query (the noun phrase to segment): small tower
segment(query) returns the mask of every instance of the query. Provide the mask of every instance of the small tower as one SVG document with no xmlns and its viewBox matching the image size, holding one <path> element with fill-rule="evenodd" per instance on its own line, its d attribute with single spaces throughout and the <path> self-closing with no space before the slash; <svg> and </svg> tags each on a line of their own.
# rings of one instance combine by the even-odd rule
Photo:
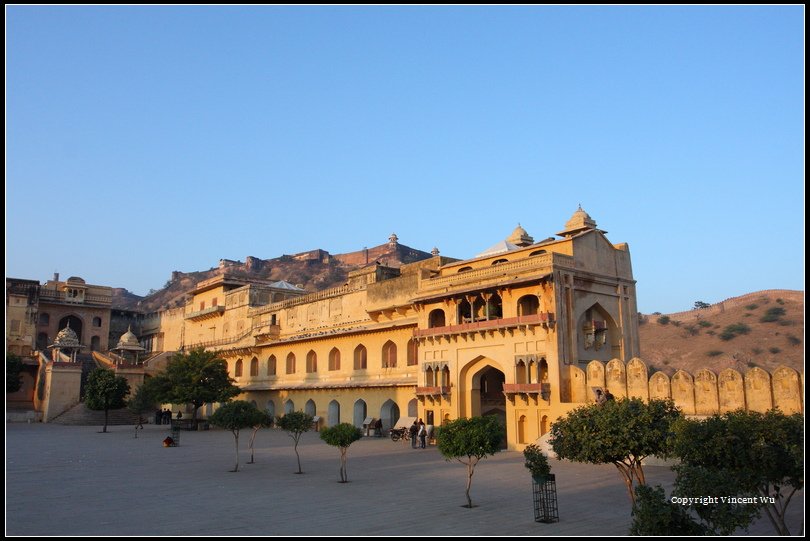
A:
<svg viewBox="0 0 810 541">
<path fill-rule="evenodd" d="M 76 362 L 76 354 L 82 349 L 86 347 L 80 343 L 76 334 L 70 327 L 68 322 L 65 328 L 58 333 L 53 343 L 47 348 L 52 350 L 52 360 L 58 361 L 60 352 L 63 352 L 70 357 L 71 362 Z"/>
<path fill-rule="evenodd" d="M 396 234 L 392 233 L 389 238 L 389 245 L 391 248 L 395 248 L 397 246 L 398 242 L 398 238 Z"/>
<path fill-rule="evenodd" d="M 597 224 L 582 208 L 580 204 L 577 209 L 569 220 L 565 223 L 565 229 L 556 234 L 563 237 L 570 237 L 587 230 L 597 229 Z M 603 233 L 607 233 L 606 231 L 598 230 Z"/>
<path fill-rule="evenodd" d="M 520 224 L 519 224 L 512 233 L 506 240 L 507 242 L 512 244 L 516 246 L 523 247 L 529 246 L 533 244 L 534 240 Z"/>
<path fill-rule="evenodd" d="M 129 354 L 134 355 L 134 361 L 137 365 L 139 358 L 139 353 L 146 350 L 140 346 L 137 336 L 131 331 L 131 326 L 129 326 L 127 332 L 122 335 L 117 345 L 113 350 L 118 352 L 122 359 L 127 359 L 125 352 L 132 352 Z"/>
<path fill-rule="evenodd" d="M 430 252 L 433 257 L 437 257 L 439 254 L 440 253 L 438 248 L 436 247 L 434 247 Z"/>
</svg>

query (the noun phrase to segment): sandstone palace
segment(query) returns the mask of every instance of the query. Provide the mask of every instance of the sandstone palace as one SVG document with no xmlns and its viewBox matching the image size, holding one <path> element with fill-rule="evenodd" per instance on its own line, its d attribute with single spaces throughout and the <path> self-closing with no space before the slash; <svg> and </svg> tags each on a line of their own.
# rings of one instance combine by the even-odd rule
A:
<svg viewBox="0 0 810 541">
<path fill-rule="evenodd" d="M 243 392 L 241 397 L 276 415 L 301 409 L 315 416 L 323 427 L 346 421 L 361 427 L 368 418 L 382 419 L 384 429 L 407 417 L 421 417 L 429 426 L 460 417 L 494 415 L 506 426 L 508 448 L 518 449 L 544 435 L 556 418 L 593 398 L 592 387 L 607 385 L 616 396 L 672 396 L 688 414 L 733 409 L 740 404 L 722 402 L 717 375 L 704 380 L 679 372 L 671 380 L 663 373 L 650 380 L 639 354 L 636 288 L 627 244 L 613 244 L 580 207 L 556 236 L 537 242 L 520 226 L 506 239 L 469 260 L 458 261 L 437 255 L 396 267 L 374 261 L 350 273 L 345 285 L 309 293 L 285 281 L 247 280 L 225 272 L 197 284 L 183 305 L 138 316 L 139 337 L 124 331 L 125 314 L 116 317 L 106 294 L 76 278 L 45 283 L 7 279 L 8 343 L 26 334 L 40 366 L 27 385 L 38 410 L 46 421 L 78 401 L 76 353 L 91 349 L 94 363 L 111 366 L 137 384 L 167 362 L 173 352 L 199 347 L 217 351 Z M 744 408 L 747 379 L 734 371 L 727 383 L 739 387 Z M 123 329 L 116 347 L 106 333 L 115 326 Z M 755 368 L 767 379 L 764 384 L 770 394 L 770 374 Z M 56 393 L 56 385 L 76 390 Z M 208 405 L 203 413 L 210 414 L 217 405 Z M 714 388 L 701 395 L 705 382 Z M 33 392 L 38 384 L 46 391 Z"/>
</svg>

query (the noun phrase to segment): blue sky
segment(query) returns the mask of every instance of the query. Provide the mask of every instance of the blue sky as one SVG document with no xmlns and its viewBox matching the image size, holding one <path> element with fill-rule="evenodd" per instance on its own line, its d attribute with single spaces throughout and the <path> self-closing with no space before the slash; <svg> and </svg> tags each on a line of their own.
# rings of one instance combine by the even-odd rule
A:
<svg viewBox="0 0 810 541">
<path fill-rule="evenodd" d="M 319 247 L 336 254 L 381 244 L 395 231 L 404 245 L 466 259 L 507 236 L 519 222 L 538 240 L 558 232 L 580 203 L 614 243 L 630 244 L 641 312 L 672 312 L 765 288 L 804 289 L 804 6 L 494 7 L 106 7 L 14 6 L 6 8 L 6 276 L 46 280 L 56 271 L 141 294 L 163 285 L 173 270 L 192 271 L 215 267 L 220 259 L 269 258 Z"/>
</svg>

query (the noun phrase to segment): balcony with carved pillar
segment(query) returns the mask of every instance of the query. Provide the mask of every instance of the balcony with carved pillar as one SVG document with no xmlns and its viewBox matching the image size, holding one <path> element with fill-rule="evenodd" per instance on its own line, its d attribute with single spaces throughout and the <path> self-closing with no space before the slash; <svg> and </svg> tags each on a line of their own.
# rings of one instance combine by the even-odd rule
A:
<svg viewBox="0 0 810 541">
<path fill-rule="evenodd" d="M 503 383 L 503 393 L 508 399 L 513 400 L 517 396 L 522 395 L 527 398 L 532 397 L 536 402 L 538 398 L 547 401 L 550 399 L 550 383 L 519 383 L 511 384 Z"/>
</svg>

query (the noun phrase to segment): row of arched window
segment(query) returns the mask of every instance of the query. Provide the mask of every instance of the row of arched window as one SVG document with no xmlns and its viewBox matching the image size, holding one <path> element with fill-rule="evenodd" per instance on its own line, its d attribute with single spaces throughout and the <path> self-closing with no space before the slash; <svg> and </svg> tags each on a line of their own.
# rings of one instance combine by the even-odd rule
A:
<svg viewBox="0 0 810 541">
<path fill-rule="evenodd" d="M 381 361 L 380 368 L 396 368 L 398 364 L 398 349 L 396 344 L 389 340 L 381 347 Z M 352 357 L 354 370 L 368 370 L 368 349 L 361 343 L 354 349 Z M 410 339 L 406 347 L 406 366 L 412 366 L 418 364 L 418 346 L 416 340 Z M 337 371 L 341 369 L 341 351 L 335 346 L 329 351 L 327 367 L 328 371 Z M 306 354 L 305 365 L 306 374 L 318 373 L 318 355 L 313 349 Z M 284 369 L 286 374 L 295 374 L 298 368 L 296 356 L 292 351 L 287 355 Z M 270 355 L 265 364 L 265 376 L 277 376 L 277 359 L 275 355 Z M 249 376 L 260 376 L 259 358 L 254 357 L 250 362 Z M 244 369 L 242 359 L 237 359 L 234 368 L 234 377 L 242 377 Z"/>
<path fill-rule="evenodd" d="M 456 313 L 456 324 L 469 323 L 484 320 L 499 319 L 503 317 L 503 309 L 501 297 L 496 293 L 476 295 L 471 304 L 467 298 L 463 299 L 458 303 Z M 530 294 L 519 298 L 517 302 L 517 316 L 523 316 L 536 315 L 540 308 L 540 301 L 538 295 Z M 447 326 L 445 310 L 438 308 L 431 311 L 428 316 L 428 329 Z"/>
</svg>

